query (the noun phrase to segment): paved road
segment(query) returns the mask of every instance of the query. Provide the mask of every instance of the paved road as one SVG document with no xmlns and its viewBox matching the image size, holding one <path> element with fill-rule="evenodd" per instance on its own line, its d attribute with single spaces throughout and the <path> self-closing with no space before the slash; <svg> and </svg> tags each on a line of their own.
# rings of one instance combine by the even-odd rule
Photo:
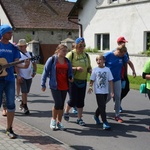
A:
<svg viewBox="0 0 150 150">
<path fill-rule="evenodd" d="M 29 102 L 28 102 L 31 115 L 27 116 L 23 115 L 21 111 L 18 108 L 20 103 L 16 102 L 17 106 L 16 113 L 16 118 L 38 129 L 62 143 L 64 143 L 71 147 L 68 149 L 83 150 L 101 150 L 99 149 L 107 150 L 114 149 L 121 150 L 149 150 L 150 144 L 150 133 L 147 128 L 150 123 L 150 101 L 142 94 L 135 90 L 131 90 L 127 97 L 124 99 L 123 104 L 124 113 L 122 113 L 122 117 L 124 121 L 122 124 L 115 122 L 113 118 L 114 116 L 113 105 L 112 101 L 107 104 L 107 110 L 108 120 L 112 128 L 111 132 L 102 130 L 102 125 L 96 125 L 92 117 L 96 108 L 96 102 L 94 93 L 90 95 L 88 94 L 86 95 L 85 106 L 83 116 L 84 120 L 87 124 L 84 128 L 76 124 L 76 117 L 72 113 L 70 118 L 70 122 L 63 121 L 66 128 L 67 126 L 67 131 L 54 131 L 50 130 L 49 125 L 51 114 L 51 110 L 53 103 L 52 97 L 49 89 L 47 89 L 45 93 L 41 91 L 40 82 L 40 75 L 37 75 L 34 80 L 32 86 L 29 96 Z"/>
</svg>

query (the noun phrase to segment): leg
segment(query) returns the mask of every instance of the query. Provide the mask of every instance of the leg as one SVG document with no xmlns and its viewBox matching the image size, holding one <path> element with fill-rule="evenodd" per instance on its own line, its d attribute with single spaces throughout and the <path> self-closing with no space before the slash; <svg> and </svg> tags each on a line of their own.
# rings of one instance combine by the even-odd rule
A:
<svg viewBox="0 0 150 150">
<path fill-rule="evenodd" d="M 54 99 L 54 104 L 55 102 L 52 112 L 52 117 L 51 121 L 50 126 L 51 129 L 55 129 L 56 127 L 56 120 L 57 122 L 57 128 L 61 130 L 65 130 L 65 129 L 61 122 L 62 120 L 63 112 L 64 104 L 66 97 L 67 91 L 65 91 L 55 90 L 51 89 L 52 95 Z"/>
<path fill-rule="evenodd" d="M 15 82 L 13 81 L 5 81 L 7 82 L 4 90 L 6 95 L 7 112 L 7 127 L 6 134 L 11 138 L 15 138 L 18 136 L 13 132 L 12 127 L 14 118 L 15 108 L 15 101 L 14 103 L 15 97 Z"/>
<path fill-rule="evenodd" d="M 96 94 L 97 103 L 99 111 L 100 112 L 103 123 L 107 121 L 106 118 L 106 104 L 107 94 Z"/>
<path fill-rule="evenodd" d="M 17 101 L 21 101 L 20 95 L 20 91 L 21 87 L 20 89 L 20 83 L 16 75 L 16 99 Z"/>
<path fill-rule="evenodd" d="M 31 85 L 32 83 L 32 79 L 23 79 L 22 83 L 19 85 L 21 85 L 22 99 L 21 107 L 24 109 L 24 114 L 29 114 L 30 113 L 27 105 L 27 97 L 30 90 Z"/>
<path fill-rule="evenodd" d="M 3 105 L 2 114 L 3 116 L 7 116 L 7 112 L 6 101 L 6 97 L 4 92 L 3 91 L 2 101 Z"/>
<path fill-rule="evenodd" d="M 125 87 L 126 88 L 122 89 L 121 94 L 121 102 L 123 98 L 127 95 L 130 90 L 129 85 L 129 80 L 127 76 L 126 75 L 125 80 L 126 82 Z"/>
<path fill-rule="evenodd" d="M 76 106 L 76 102 L 77 92 L 77 88 L 74 83 L 69 83 L 69 99 L 66 105 L 64 112 L 64 120 L 69 121 L 69 112 L 72 107 Z"/>
<path fill-rule="evenodd" d="M 82 126 L 85 126 L 85 122 L 83 122 L 82 118 L 83 114 L 83 111 L 84 103 L 86 88 L 86 84 L 85 87 L 81 88 L 77 87 L 77 94 L 76 92 L 77 97 L 76 95 L 77 104 L 76 104 L 78 112 L 78 116 L 77 123 Z"/>
<path fill-rule="evenodd" d="M 119 116 L 120 103 L 121 89 L 121 80 L 114 82 L 114 98 L 115 106 L 115 110 L 116 116 Z"/>
<path fill-rule="evenodd" d="M 121 80 L 114 82 L 114 95 L 115 109 L 115 120 L 121 123 L 122 121 L 122 119 L 120 117 L 120 111 L 119 113 L 120 109 L 120 105 L 121 91 Z"/>
</svg>

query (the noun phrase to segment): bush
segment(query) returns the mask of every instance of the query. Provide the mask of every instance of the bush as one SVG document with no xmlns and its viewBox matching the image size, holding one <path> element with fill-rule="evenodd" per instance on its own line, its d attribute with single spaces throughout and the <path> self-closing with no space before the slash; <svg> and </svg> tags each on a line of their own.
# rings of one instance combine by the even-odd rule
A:
<svg viewBox="0 0 150 150">
<path fill-rule="evenodd" d="M 89 47 L 85 48 L 86 53 L 87 52 L 94 53 L 98 53 L 98 49 L 97 48 L 93 48 L 93 49 L 90 47 Z"/>
</svg>

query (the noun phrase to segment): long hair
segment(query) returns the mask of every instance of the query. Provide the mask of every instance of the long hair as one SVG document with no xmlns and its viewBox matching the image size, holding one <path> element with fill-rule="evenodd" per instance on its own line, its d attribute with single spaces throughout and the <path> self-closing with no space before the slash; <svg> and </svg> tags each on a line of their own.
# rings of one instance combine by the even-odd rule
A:
<svg viewBox="0 0 150 150">
<path fill-rule="evenodd" d="M 55 54 L 58 54 L 58 51 L 63 48 L 67 48 L 67 46 L 63 44 L 59 44 L 56 49 L 55 52 Z"/>
</svg>

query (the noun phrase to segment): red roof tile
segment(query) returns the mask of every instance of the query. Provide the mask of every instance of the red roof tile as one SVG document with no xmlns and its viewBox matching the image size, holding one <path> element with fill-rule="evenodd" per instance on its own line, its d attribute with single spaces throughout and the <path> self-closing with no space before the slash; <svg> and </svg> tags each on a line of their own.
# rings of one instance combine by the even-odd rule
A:
<svg viewBox="0 0 150 150">
<path fill-rule="evenodd" d="M 64 0 L 0 0 L 0 3 L 4 9 L 4 10 L 11 22 L 15 28 L 23 28 L 50 29 L 78 29 L 78 27 L 77 25 L 70 22 L 69 22 L 67 17 L 74 5 L 74 3 L 68 2 Z"/>
</svg>

